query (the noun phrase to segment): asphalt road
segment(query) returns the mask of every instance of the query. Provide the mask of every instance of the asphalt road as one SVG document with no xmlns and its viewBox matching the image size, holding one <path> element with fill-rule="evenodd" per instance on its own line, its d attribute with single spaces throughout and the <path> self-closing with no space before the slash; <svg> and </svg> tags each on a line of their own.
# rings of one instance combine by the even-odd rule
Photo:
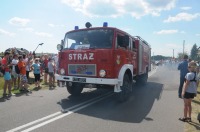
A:
<svg viewBox="0 0 200 132">
<path fill-rule="evenodd" d="M 134 93 L 127 102 L 120 103 L 115 100 L 115 96 L 111 90 L 102 89 L 98 90 L 94 89 L 84 89 L 83 93 L 78 97 L 73 97 L 68 94 L 65 87 L 58 87 L 54 90 L 47 90 L 33 91 L 33 93 L 28 95 L 24 94 L 17 96 L 13 96 L 10 100 L 2 101 L 0 103 L 0 132 L 10 131 L 11 132 L 18 131 L 29 132 L 27 131 L 42 132 L 184 132 L 184 123 L 179 121 L 178 118 L 182 116 L 183 102 L 182 100 L 178 98 L 177 94 L 179 79 L 179 71 L 177 71 L 175 67 L 168 66 L 164 66 L 160 66 L 155 70 L 149 74 L 148 84 L 145 86 L 138 86 L 134 85 Z"/>
</svg>

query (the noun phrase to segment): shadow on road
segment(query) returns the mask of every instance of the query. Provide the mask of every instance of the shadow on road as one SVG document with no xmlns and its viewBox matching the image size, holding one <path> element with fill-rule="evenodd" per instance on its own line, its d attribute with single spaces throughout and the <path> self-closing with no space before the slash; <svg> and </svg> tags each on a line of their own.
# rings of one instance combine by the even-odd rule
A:
<svg viewBox="0 0 200 132">
<path fill-rule="evenodd" d="M 0 100 L 0 102 L 5 102 L 7 100 L 5 98 L 1 97 Z"/>
<path fill-rule="evenodd" d="M 120 103 L 116 101 L 115 96 L 112 96 L 94 104 L 89 107 L 76 112 L 77 113 L 85 115 L 103 119 L 108 120 L 110 120 L 122 122 L 139 123 L 143 120 L 150 121 L 151 121 L 155 120 L 151 117 L 146 116 L 148 115 L 148 114 L 151 110 L 154 104 L 155 100 L 159 100 L 161 97 L 163 89 L 163 84 L 161 84 L 153 82 L 147 82 L 149 83 L 145 86 L 133 86 L 137 88 L 135 88 L 133 94 L 128 101 L 124 102 L 125 103 Z M 66 109 L 68 103 L 72 102 L 78 98 L 80 99 L 80 97 L 72 97 L 72 96 L 66 100 L 65 98 L 60 104 L 62 108 L 62 109 Z M 84 93 L 80 96 L 93 96 L 90 94 L 94 94 L 91 92 L 89 93 Z"/>
</svg>

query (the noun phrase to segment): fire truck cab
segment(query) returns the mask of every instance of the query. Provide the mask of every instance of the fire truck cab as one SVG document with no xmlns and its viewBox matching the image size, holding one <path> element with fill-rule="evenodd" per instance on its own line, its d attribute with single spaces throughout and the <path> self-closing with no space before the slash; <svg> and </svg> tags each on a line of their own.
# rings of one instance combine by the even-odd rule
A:
<svg viewBox="0 0 200 132">
<path fill-rule="evenodd" d="M 91 24 L 86 23 L 87 28 L 79 29 L 76 25 L 75 30 L 70 31 L 65 34 L 65 38 L 56 46 L 59 51 L 58 68 L 58 72 L 56 76 L 56 79 L 61 82 L 65 82 L 68 92 L 72 95 L 78 95 L 82 92 L 83 88 L 113 88 L 113 91 L 116 93 L 118 100 L 123 101 L 127 100 L 131 93 L 133 88 L 133 79 L 139 84 L 146 84 L 148 77 L 148 73 L 151 69 L 151 49 L 149 44 L 139 36 L 133 36 L 119 29 L 107 26 L 107 23 L 103 23 L 103 27 L 96 27 L 90 28 Z"/>
</svg>

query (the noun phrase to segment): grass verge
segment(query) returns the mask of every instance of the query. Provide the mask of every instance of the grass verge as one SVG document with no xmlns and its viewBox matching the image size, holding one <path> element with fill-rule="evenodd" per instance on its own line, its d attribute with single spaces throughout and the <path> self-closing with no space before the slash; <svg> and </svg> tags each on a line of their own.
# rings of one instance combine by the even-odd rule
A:
<svg viewBox="0 0 200 132">
<path fill-rule="evenodd" d="M 192 122 L 188 123 L 185 123 L 185 132 L 200 132 L 200 124 L 198 120 L 197 121 L 197 116 L 199 112 L 200 114 L 200 88 L 199 86 L 197 95 L 192 102 L 192 115 L 191 119 L 192 117 Z"/>
<path fill-rule="evenodd" d="M 41 83 L 41 87 L 43 88 L 40 89 L 36 88 L 34 82 L 33 84 L 29 84 L 29 88 L 27 88 L 31 91 L 36 91 L 44 89 L 48 89 L 50 87 L 48 85 L 44 85 L 42 81 Z M 2 97 L 3 93 L 3 89 L 4 81 L 3 77 L 0 77 L 0 99 Z M 22 93 L 18 90 L 20 89 L 13 89 L 13 86 L 12 88 L 12 93 L 17 95 L 18 94 Z"/>
</svg>

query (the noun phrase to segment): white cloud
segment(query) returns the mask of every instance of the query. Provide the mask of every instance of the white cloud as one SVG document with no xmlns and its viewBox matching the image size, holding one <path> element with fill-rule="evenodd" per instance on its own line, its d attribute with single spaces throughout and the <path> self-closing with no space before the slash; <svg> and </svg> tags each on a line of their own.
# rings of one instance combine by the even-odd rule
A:
<svg viewBox="0 0 200 132">
<path fill-rule="evenodd" d="M 26 26 L 30 21 L 30 20 L 25 18 L 13 17 L 15 18 L 11 18 L 9 21 L 10 24 L 18 26 Z"/>
<path fill-rule="evenodd" d="M 141 1 L 135 0 L 102 0 L 76 0 L 61 0 L 61 3 L 66 4 L 66 5 L 71 7 L 75 10 L 83 13 L 84 15 L 92 17 L 116 17 L 121 16 L 125 14 L 128 14 L 136 18 L 139 18 L 143 16 L 148 15 L 159 16 L 161 11 L 165 10 L 169 10 L 175 7 L 175 4 L 176 0 L 150 0 L 152 1 L 146 0 L 139 0 Z"/>
<path fill-rule="evenodd" d="M 169 16 L 168 19 L 167 19 L 163 21 L 167 23 L 168 22 L 186 21 L 191 21 L 196 18 L 200 17 L 200 13 L 191 14 L 182 12 L 183 13 L 180 13 L 173 17 Z"/>
<path fill-rule="evenodd" d="M 165 34 L 173 34 L 178 33 L 178 30 L 163 30 L 159 31 L 153 33 L 160 35 Z"/>
<path fill-rule="evenodd" d="M 193 8 L 191 7 L 181 7 L 180 9 L 185 10 L 189 10 Z"/>
<path fill-rule="evenodd" d="M 0 29 L 0 35 L 13 36 L 16 34 L 14 33 L 12 33 L 2 29 Z"/>
<path fill-rule="evenodd" d="M 53 28 L 56 27 L 67 27 L 64 25 L 60 25 L 52 24 L 49 24 L 47 25 Z"/>
<path fill-rule="evenodd" d="M 41 37 L 52 37 L 53 35 L 48 33 L 42 32 L 35 32 L 35 34 Z"/>
<path fill-rule="evenodd" d="M 77 7 L 75 8 L 80 7 L 81 7 L 81 1 L 79 0 L 61 0 L 61 4 L 62 3 L 69 5 L 73 7 Z"/>
<path fill-rule="evenodd" d="M 51 27 L 55 27 L 55 25 L 53 24 L 47 24 Z"/>
<path fill-rule="evenodd" d="M 35 30 L 32 28 L 29 27 L 25 28 L 21 28 L 18 30 L 23 31 L 33 32 Z"/>
</svg>

